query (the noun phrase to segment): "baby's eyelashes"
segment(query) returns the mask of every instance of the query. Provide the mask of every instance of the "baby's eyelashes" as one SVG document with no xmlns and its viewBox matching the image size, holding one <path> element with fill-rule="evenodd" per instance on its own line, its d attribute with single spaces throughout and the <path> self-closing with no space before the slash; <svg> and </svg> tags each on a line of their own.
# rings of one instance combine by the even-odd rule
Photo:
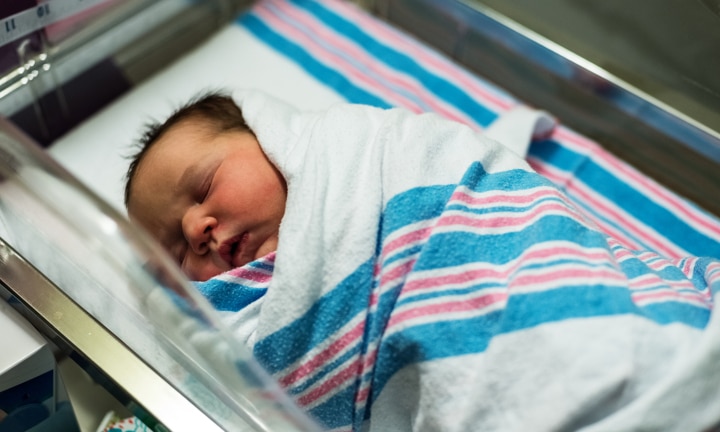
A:
<svg viewBox="0 0 720 432">
<path fill-rule="evenodd" d="M 203 203 L 206 199 L 209 194 L 212 184 L 213 177 L 213 172 L 209 172 L 204 178 L 198 189 L 198 193 L 196 195 L 196 203 Z"/>
</svg>

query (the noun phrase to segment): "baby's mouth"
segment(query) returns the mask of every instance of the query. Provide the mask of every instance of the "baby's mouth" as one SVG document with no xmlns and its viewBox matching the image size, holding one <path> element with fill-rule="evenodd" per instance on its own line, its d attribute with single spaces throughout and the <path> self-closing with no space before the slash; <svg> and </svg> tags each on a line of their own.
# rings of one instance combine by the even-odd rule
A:
<svg viewBox="0 0 720 432">
<path fill-rule="evenodd" d="M 242 260 L 242 254 L 248 239 L 249 233 L 245 232 L 233 237 L 223 242 L 218 251 L 221 257 L 229 266 L 233 268 L 241 266 L 245 264 Z"/>
</svg>

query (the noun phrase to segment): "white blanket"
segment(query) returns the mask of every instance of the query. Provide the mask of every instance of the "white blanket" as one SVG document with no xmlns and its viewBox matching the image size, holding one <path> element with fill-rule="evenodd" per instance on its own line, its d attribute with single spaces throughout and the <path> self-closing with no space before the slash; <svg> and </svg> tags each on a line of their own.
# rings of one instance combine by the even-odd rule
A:
<svg viewBox="0 0 720 432">
<path fill-rule="evenodd" d="M 584 220 L 553 185 L 532 171 L 523 160 L 493 140 L 433 114 L 415 115 L 403 110 L 385 110 L 342 104 L 323 112 L 298 112 L 283 103 L 254 92 L 235 95 L 263 148 L 288 181 L 288 200 L 268 291 L 248 290 L 241 272 L 232 272 L 198 285 L 221 311 L 238 338 L 250 345 L 256 357 L 307 412 L 327 428 L 341 430 L 445 430 L 705 430 L 720 421 L 720 324 L 711 307 L 720 284 L 720 263 L 709 259 L 668 260 L 652 253 L 631 251 Z M 536 114 L 521 127 L 549 126 L 545 117 Z"/>
</svg>

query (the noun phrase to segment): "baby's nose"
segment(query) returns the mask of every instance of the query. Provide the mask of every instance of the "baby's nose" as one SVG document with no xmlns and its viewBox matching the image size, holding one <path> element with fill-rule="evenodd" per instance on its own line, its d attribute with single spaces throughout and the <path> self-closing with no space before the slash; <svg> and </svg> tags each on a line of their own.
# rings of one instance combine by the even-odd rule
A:
<svg viewBox="0 0 720 432">
<path fill-rule="evenodd" d="M 215 219 L 209 216 L 204 216 L 195 218 L 184 223 L 184 229 L 185 235 L 190 246 L 195 253 L 199 255 L 203 255 L 208 251 L 210 242 L 212 238 L 212 233 L 217 223 Z"/>
</svg>

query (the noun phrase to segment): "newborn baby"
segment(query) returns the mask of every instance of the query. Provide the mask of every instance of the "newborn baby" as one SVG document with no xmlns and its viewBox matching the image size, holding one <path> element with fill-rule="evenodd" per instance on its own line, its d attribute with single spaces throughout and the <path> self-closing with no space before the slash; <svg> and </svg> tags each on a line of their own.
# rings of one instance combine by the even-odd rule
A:
<svg viewBox="0 0 720 432">
<path fill-rule="evenodd" d="M 141 141 L 141 149 L 134 157 L 127 174 L 125 201 L 131 220 L 141 225 L 165 247 L 191 280 L 203 281 L 233 268 L 242 266 L 277 249 L 279 226 L 285 210 L 287 190 L 283 177 L 263 152 L 255 136 L 246 124 L 241 112 L 230 97 L 217 94 L 210 94 L 192 101 L 176 111 L 165 123 L 151 125 Z"/>
</svg>

